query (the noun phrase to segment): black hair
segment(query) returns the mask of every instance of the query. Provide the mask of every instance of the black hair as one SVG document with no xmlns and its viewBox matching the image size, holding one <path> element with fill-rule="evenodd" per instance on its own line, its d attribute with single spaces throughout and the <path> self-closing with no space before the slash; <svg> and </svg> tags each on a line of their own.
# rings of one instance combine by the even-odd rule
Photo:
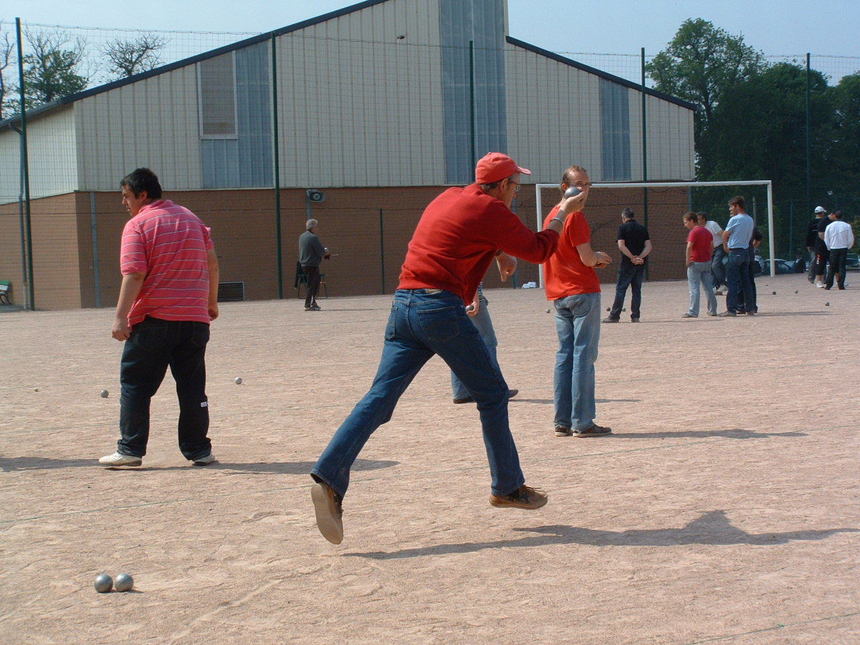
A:
<svg viewBox="0 0 860 645">
<path fill-rule="evenodd" d="M 121 180 L 120 185 L 125 186 L 137 197 L 145 190 L 149 199 L 160 199 L 162 196 L 162 189 L 158 179 L 154 172 L 147 168 L 139 168 L 127 175 Z"/>
</svg>

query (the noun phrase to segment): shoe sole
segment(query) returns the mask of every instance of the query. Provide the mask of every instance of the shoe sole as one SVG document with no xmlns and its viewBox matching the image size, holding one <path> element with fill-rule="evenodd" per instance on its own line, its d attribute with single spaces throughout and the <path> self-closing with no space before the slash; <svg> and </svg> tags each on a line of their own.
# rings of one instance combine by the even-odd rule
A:
<svg viewBox="0 0 860 645">
<path fill-rule="evenodd" d="M 337 509 L 333 507 L 333 500 L 326 490 L 326 486 L 320 483 L 314 483 L 311 489 L 311 495 L 314 506 L 317 526 L 320 532 L 326 540 L 333 544 L 341 544 L 343 537 L 342 521 L 337 516 Z"/>
<path fill-rule="evenodd" d="M 107 468 L 130 467 L 138 467 L 142 465 L 142 459 L 138 458 L 129 461 L 108 463 L 103 462 L 99 459 L 99 464 L 103 467 Z"/>
<path fill-rule="evenodd" d="M 546 497 L 542 498 L 538 503 L 530 505 L 526 505 L 508 501 L 506 500 L 502 501 L 498 501 L 495 497 L 491 496 L 490 499 L 490 503 L 493 507 L 500 508 L 516 508 L 524 510 L 536 510 L 546 505 L 548 498 Z"/>
<path fill-rule="evenodd" d="M 555 436 L 558 437 L 563 437 L 572 436 L 573 432 L 569 429 L 556 429 L 555 432 Z"/>
<path fill-rule="evenodd" d="M 196 461 L 196 460 L 192 462 L 192 465 L 196 467 L 203 467 L 211 465 L 216 464 L 218 463 L 217 459 L 211 459 L 213 460 L 201 461 Z"/>
</svg>

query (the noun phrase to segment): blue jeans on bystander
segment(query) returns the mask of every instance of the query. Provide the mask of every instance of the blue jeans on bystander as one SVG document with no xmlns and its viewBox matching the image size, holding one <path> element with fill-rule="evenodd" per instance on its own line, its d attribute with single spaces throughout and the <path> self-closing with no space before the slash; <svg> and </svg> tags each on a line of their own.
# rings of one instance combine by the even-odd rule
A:
<svg viewBox="0 0 860 645">
<path fill-rule="evenodd" d="M 730 249 L 726 268 L 728 288 L 726 303 L 727 311 L 737 314 L 743 303 L 755 303 L 754 291 L 749 269 L 750 262 L 748 249 Z"/>
<path fill-rule="evenodd" d="M 687 273 L 690 298 L 690 306 L 688 312 L 689 316 L 698 316 L 700 308 L 700 284 L 706 293 L 708 312 L 714 316 L 717 311 L 717 302 L 712 282 L 711 264 L 709 260 L 703 262 L 693 262 L 687 266 Z"/>
<path fill-rule="evenodd" d="M 470 319 L 479 332 L 481 338 L 487 346 L 493 361 L 498 365 L 497 358 L 497 349 L 498 343 L 488 308 L 488 301 L 482 294 L 479 297 L 480 306 L 477 314 Z M 451 375 L 452 390 L 454 399 L 463 399 L 470 396 L 466 387 L 452 370 Z"/>
<path fill-rule="evenodd" d="M 596 414 L 595 385 L 595 362 L 597 358 L 600 332 L 600 292 L 568 296 L 554 301 L 556 327 L 559 339 L 559 345 L 554 372 L 555 425 L 576 430 L 588 429 L 593 425 Z"/>
<path fill-rule="evenodd" d="M 713 248 L 713 253 L 711 261 L 711 269 L 713 281 L 713 287 L 715 291 L 726 284 L 726 269 L 724 265 L 724 258 L 727 256 L 721 244 Z"/>
</svg>

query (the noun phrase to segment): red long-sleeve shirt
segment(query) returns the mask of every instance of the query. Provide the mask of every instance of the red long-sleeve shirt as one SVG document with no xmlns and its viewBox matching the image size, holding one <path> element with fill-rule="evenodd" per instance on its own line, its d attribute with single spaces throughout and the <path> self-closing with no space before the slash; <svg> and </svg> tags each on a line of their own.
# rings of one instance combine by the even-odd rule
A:
<svg viewBox="0 0 860 645">
<path fill-rule="evenodd" d="M 549 230 L 534 233 L 501 201 L 484 193 L 476 183 L 462 188 L 450 188 L 433 200 L 425 209 L 410 242 L 400 276 L 399 289 L 437 288 L 457 293 L 466 304 L 472 301 L 477 288 L 498 250 L 534 263 L 543 263 L 555 252 L 559 237 L 555 231 Z"/>
</svg>

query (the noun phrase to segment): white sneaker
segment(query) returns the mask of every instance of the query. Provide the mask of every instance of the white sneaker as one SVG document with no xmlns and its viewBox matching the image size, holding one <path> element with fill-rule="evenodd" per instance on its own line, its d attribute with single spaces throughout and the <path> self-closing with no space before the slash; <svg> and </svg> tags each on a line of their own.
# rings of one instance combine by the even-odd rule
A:
<svg viewBox="0 0 860 645">
<path fill-rule="evenodd" d="M 115 451 L 113 454 L 105 456 L 99 459 L 99 463 L 105 466 L 111 467 L 122 466 L 140 466 L 143 460 L 139 457 L 123 454 Z"/>
<path fill-rule="evenodd" d="M 205 466 L 218 462 L 214 455 L 210 453 L 211 454 L 193 460 L 193 466 Z"/>
<path fill-rule="evenodd" d="M 825 287 L 825 283 L 818 281 L 817 282 L 816 280 L 815 285 L 817 288 L 823 288 Z"/>
</svg>

